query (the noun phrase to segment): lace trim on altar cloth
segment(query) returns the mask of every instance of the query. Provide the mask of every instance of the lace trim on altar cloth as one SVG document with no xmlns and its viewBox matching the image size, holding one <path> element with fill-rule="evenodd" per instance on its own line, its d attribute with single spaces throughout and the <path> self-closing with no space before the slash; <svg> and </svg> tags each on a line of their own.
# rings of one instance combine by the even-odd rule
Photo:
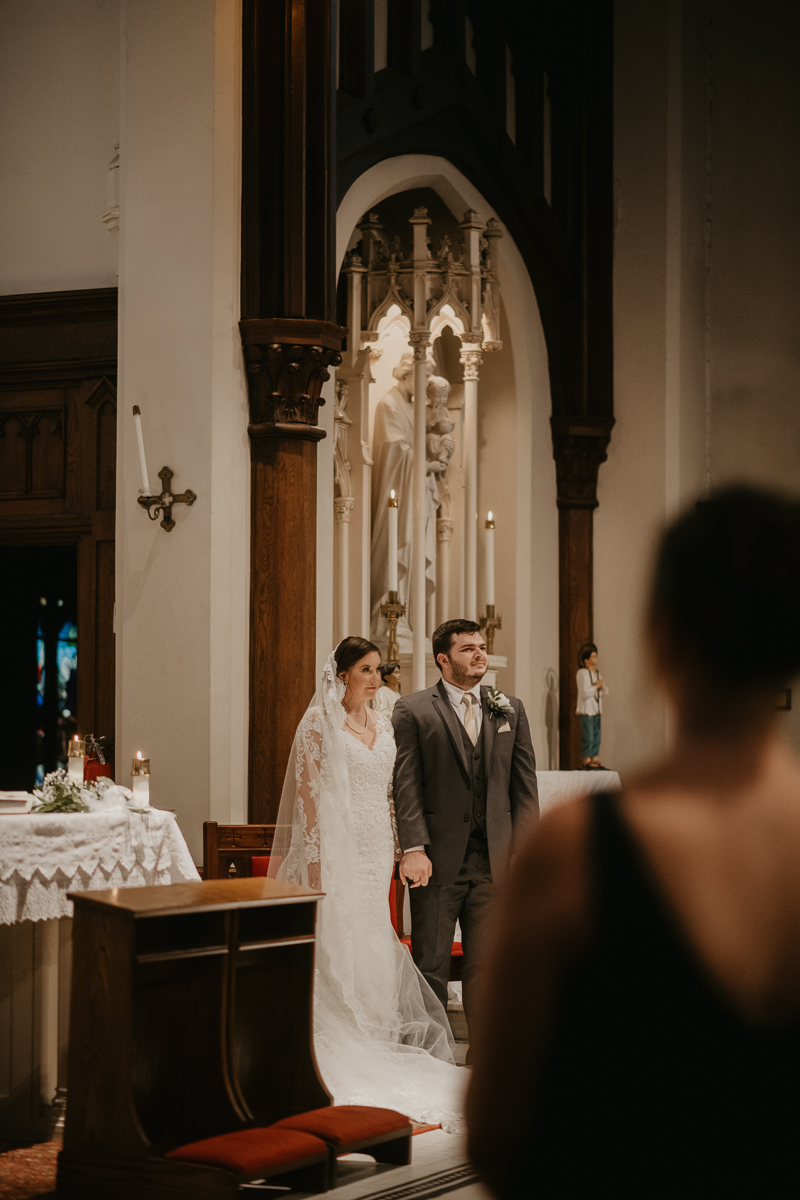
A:
<svg viewBox="0 0 800 1200">
<path fill-rule="evenodd" d="M 160 884 L 200 879 L 173 813 L 155 809 L 145 815 L 117 810 L 108 813 L 2 816 L 0 828 L 0 923 L 5 924 L 21 920 L 43 920 L 72 915 L 72 904 L 67 899 L 67 892 Z"/>
</svg>

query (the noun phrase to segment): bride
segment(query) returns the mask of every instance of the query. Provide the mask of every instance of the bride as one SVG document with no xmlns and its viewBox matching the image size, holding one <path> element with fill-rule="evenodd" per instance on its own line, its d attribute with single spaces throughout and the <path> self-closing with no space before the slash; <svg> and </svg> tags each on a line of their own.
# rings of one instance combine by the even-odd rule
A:
<svg viewBox="0 0 800 1200">
<path fill-rule="evenodd" d="M 398 1109 L 415 1121 L 439 1124 L 451 1132 L 459 1128 L 467 1072 L 454 1065 L 452 1037 L 445 1011 L 396 935 L 390 922 L 388 898 L 396 847 L 390 790 L 396 751 L 391 721 L 365 707 L 380 685 L 379 652 L 370 641 L 350 636 L 329 656 L 320 687 L 297 729 L 284 785 L 269 875 L 326 893 L 319 907 L 316 952 L 314 1019 L 315 1051 L 320 1072 L 336 1104 L 359 1104 Z"/>
</svg>

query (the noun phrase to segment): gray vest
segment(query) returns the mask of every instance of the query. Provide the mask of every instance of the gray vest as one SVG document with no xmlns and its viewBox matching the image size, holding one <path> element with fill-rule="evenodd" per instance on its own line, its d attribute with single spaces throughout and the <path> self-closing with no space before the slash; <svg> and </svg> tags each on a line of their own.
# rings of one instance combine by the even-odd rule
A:
<svg viewBox="0 0 800 1200">
<path fill-rule="evenodd" d="M 474 747 L 460 719 L 459 725 L 470 775 L 472 798 L 472 808 L 470 828 L 471 835 L 479 831 L 485 838 L 486 834 L 486 815 L 487 773 L 485 769 L 484 744 L 484 731 L 487 717 L 484 712 L 478 741 Z"/>
</svg>

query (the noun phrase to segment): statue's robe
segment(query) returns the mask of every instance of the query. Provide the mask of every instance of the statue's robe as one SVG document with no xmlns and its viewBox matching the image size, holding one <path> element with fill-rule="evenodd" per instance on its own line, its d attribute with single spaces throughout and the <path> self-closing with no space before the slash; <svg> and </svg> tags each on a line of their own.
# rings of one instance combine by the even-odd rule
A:
<svg viewBox="0 0 800 1200">
<path fill-rule="evenodd" d="M 371 572 L 372 638 L 380 641 L 385 639 L 385 623 L 380 615 L 380 607 L 388 595 L 388 503 L 390 491 L 394 489 L 398 502 L 398 589 L 400 602 L 406 605 L 406 619 L 398 624 L 398 637 L 404 640 L 408 639 L 412 571 L 414 402 L 407 400 L 399 388 L 393 387 L 378 403 L 375 414 L 373 436 L 372 509 Z M 426 490 L 426 525 L 433 527 L 435 544 L 435 483 L 429 475 Z M 426 554 L 426 599 L 434 589 L 433 575 L 435 556 L 428 547 Z"/>
</svg>

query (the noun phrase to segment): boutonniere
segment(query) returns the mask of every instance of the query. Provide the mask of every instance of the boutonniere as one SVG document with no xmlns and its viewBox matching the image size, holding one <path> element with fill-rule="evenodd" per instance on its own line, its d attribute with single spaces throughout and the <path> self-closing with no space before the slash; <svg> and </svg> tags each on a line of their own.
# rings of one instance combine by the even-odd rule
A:
<svg viewBox="0 0 800 1200">
<path fill-rule="evenodd" d="M 509 717 L 514 715 L 514 710 L 507 697 L 501 692 L 493 688 L 489 688 L 487 699 L 487 704 L 490 714 L 495 715 L 503 715 Z"/>
</svg>

